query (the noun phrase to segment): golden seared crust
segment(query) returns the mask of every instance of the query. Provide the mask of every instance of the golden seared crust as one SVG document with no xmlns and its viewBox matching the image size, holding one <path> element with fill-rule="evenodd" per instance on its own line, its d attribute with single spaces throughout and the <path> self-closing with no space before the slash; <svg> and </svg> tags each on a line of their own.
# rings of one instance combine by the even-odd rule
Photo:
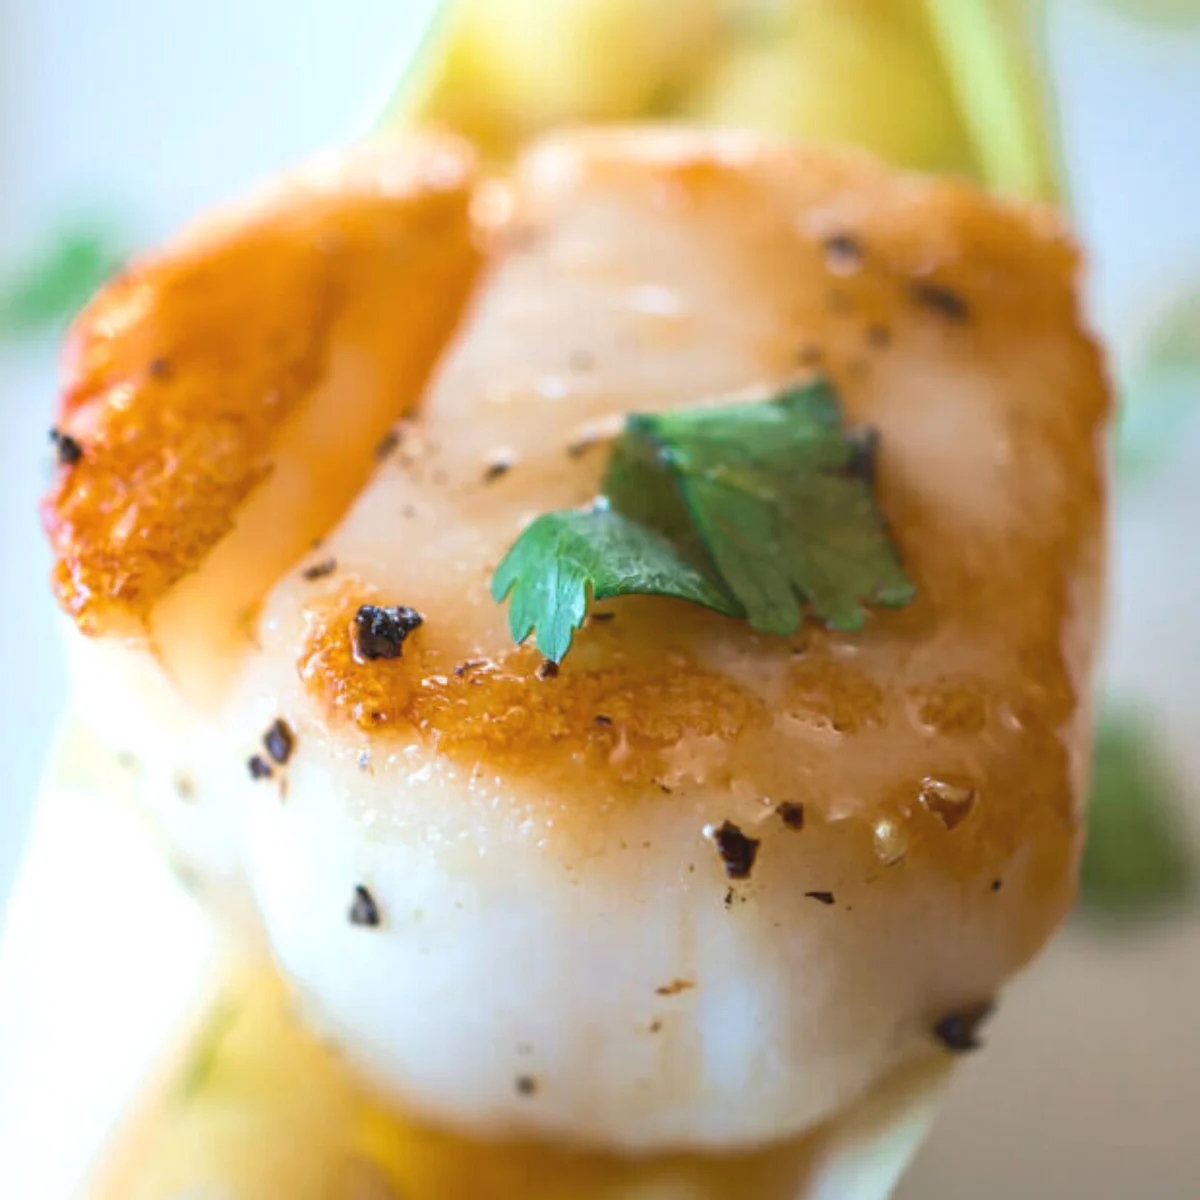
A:
<svg viewBox="0 0 1200 1200">
<path fill-rule="evenodd" d="M 570 135 L 537 148 L 518 173 L 512 222 L 423 412 L 421 468 L 383 468 L 338 536 L 335 551 L 375 589 L 426 614 L 413 654 L 403 662 L 356 663 L 339 642 L 348 624 L 312 625 L 300 655 L 302 682 L 322 721 L 356 716 L 373 737 L 428 743 L 430 752 L 544 798 L 556 845 L 575 837 L 561 797 L 574 796 L 583 828 L 593 787 L 608 795 L 614 783 L 652 805 L 678 803 L 680 789 L 713 796 L 710 816 L 757 820 L 777 801 L 803 802 L 813 822 L 851 823 L 878 866 L 925 862 L 937 877 L 991 900 L 991 882 L 1021 874 L 1030 908 L 1018 956 L 1028 955 L 1070 903 L 1088 739 L 1090 669 L 1103 561 L 1103 428 L 1111 404 L 1099 353 L 1078 319 L 1076 250 L 1051 212 L 1001 204 L 964 185 L 897 174 L 858 154 L 809 150 L 749 137 L 636 132 Z M 486 578 L 531 513 L 582 503 L 595 488 L 606 454 L 571 455 L 580 430 L 630 410 L 652 411 L 781 381 L 815 369 L 831 375 L 851 420 L 880 430 L 879 499 L 919 593 L 907 610 L 873 613 L 861 634 L 807 629 L 794 645 L 686 605 L 633 597 L 610 604 L 616 620 L 584 630 L 556 679 L 538 679 L 533 655 L 512 650 L 502 611 L 485 598 Z M 399 554 L 378 533 L 400 509 L 412 513 Z M 502 445 L 515 461 L 499 482 L 486 479 L 481 465 Z"/>
<path fill-rule="evenodd" d="M 362 309 L 382 288 L 410 325 L 420 376 L 431 365 L 472 270 L 467 214 L 473 162 L 470 153 L 453 141 L 432 140 L 372 148 L 311 169 L 198 226 L 174 248 L 134 265 L 108 285 L 79 317 L 68 340 L 58 426 L 81 446 L 79 461 L 61 467 L 42 511 L 55 556 L 53 584 L 62 605 L 88 634 L 144 624 L 154 606 L 232 530 L 240 509 L 274 469 L 274 445 L 327 371 L 349 311 Z"/>
<path fill-rule="evenodd" d="M 299 675 L 332 724 L 351 722 L 364 731 L 431 738 L 439 751 L 463 763 L 487 761 L 507 769 L 520 769 L 532 754 L 582 764 L 616 782 L 642 786 L 662 768 L 660 754 L 686 736 L 735 739 L 753 724 L 768 724 L 767 706 L 749 689 L 682 656 L 646 665 L 629 662 L 604 622 L 580 633 L 572 658 L 555 672 L 532 649 L 509 647 L 492 659 L 467 658 L 454 663 L 426 645 L 420 629 L 406 639 L 399 658 L 366 660 L 355 652 L 353 625 L 359 605 L 385 603 L 379 592 L 356 580 L 346 580 L 335 592 L 305 608 L 306 631 L 297 664 Z"/>
</svg>

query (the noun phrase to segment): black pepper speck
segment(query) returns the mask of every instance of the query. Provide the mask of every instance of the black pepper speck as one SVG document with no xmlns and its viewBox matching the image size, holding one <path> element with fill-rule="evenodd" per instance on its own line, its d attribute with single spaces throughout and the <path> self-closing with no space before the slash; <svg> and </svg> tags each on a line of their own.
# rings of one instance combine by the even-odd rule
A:
<svg viewBox="0 0 1200 1200">
<path fill-rule="evenodd" d="M 283 766 L 289 759 L 295 746 L 295 736 L 289 725 L 281 718 L 277 718 L 272 724 L 264 736 L 263 744 L 270 757 L 276 763 Z"/>
<path fill-rule="evenodd" d="M 61 465 L 72 466 L 79 462 L 83 456 L 83 450 L 81 444 L 71 435 L 62 433 L 53 428 L 50 432 L 50 438 L 56 449 L 58 461 Z"/>
<path fill-rule="evenodd" d="M 824 905 L 829 906 L 835 904 L 835 898 L 833 893 L 828 891 L 809 891 L 804 894 L 808 898 L 814 899 Z"/>
<path fill-rule="evenodd" d="M 911 285 L 911 294 L 917 303 L 952 321 L 965 322 L 969 316 L 969 307 L 966 301 L 959 293 L 948 287 L 925 280 L 914 280 Z"/>
<path fill-rule="evenodd" d="M 337 561 L 333 558 L 329 558 L 303 569 L 302 578 L 307 581 L 314 581 L 333 574 L 337 569 Z"/>
<path fill-rule="evenodd" d="M 804 828 L 805 812 L 802 802 L 781 802 L 777 807 L 776 811 L 787 828 L 794 831 L 799 831 Z"/>
<path fill-rule="evenodd" d="M 354 891 L 354 899 L 349 911 L 349 920 L 352 925 L 366 927 L 376 927 L 380 925 L 380 916 L 377 904 L 369 890 L 364 885 L 356 885 Z"/>
<path fill-rule="evenodd" d="M 747 836 L 734 824 L 727 820 L 713 831 L 712 838 L 723 863 L 728 877 L 737 880 L 747 879 L 751 874 L 760 844 L 759 840 Z"/>
<path fill-rule="evenodd" d="M 825 237 L 822 244 L 828 267 L 837 273 L 845 273 L 858 269 L 862 264 L 865 256 L 861 242 L 851 234 L 844 232 L 838 232 Z"/>
<path fill-rule="evenodd" d="M 509 454 L 499 454 L 486 464 L 483 476 L 483 483 L 492 483 L 507 475 L 514 466 L 514 459 Z"/>
<path fill-rule="evenodd" d="M 375 457 L 377 462 L 382 462 L 389 458 L 400 444 L 400 432 L 395 429 L 390 429 L 381 439 L 375 450 Z"/>
<path fill-rule="evenodd" d="M 531 1096 L 537 1091 L 537 1084 L 535 1079 L 529 1075 L 519 1075 L 516 1080 L 516 1090 L 519 1095 L 526 1096 Z"/>
<path fill-rule="evenodd" d="M 947 1014 L 936 1022 L 933 1028 L 934 1037 L 948 1050 L 954 1053 L 965 1053 L 978 1049 L 982 1044 L 978 1036 L 980 1028 L 993 1011 L 993 1006 L 990 1002 Z"/>
<path fill-rule="evenodd" d="M 413 609 L 406 606 L 383 607 L 372 605 L 363 605 L 358 609 L 354 621 L 354 637 L 356 653 L 365 660 L 394 659 L 401 656 L 403 644 L 408 635 L 423 624 L 423 617 Z"/>
<path fill-rule="evenodd" d="M 247 765 L 251 778 L 257 780 L 266 779 L 272 777 L 272 769 L 268 762 L 260 755 L 255 755 L 248 760 Z"/>
<path fill-rule="evenodd" d="M 594 719 L 596 725 L 602 727 L 610 727 L 613 723 L 611 717 L 601 714 L 597 714 Z"/>
</svg>

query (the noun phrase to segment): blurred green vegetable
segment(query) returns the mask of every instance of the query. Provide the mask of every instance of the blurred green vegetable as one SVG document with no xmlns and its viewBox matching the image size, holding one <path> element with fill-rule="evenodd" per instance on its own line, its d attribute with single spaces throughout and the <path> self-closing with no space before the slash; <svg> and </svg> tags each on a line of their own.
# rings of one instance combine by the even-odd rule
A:
<svg viewBox="0 0 1200 1200">
<path fill-rule="evenodd" d="M 9 274 L 0 277 L 0 340 L 9 340 L 57 331 L 69 321 L 102 283 L 122 265 L 125 255 L 118 238 L 107 227 L 91 223 L 67 227 L 30 261 Z"/>
<path fill-rule="evenodd" d="M 1172 807 L 1175 780 L 1147 722 L 1123 710 L 1112 710 L 1102 717 L 1096 742 L 1088 823 L 1088 838 L 1082 869 L 1082 905 L 1093 914 L 1125 917 L 1150 914 L 1184 898 L 1189 892 L 1196 872 L 1185 830 L 1180 828 Z"/>
</svg>

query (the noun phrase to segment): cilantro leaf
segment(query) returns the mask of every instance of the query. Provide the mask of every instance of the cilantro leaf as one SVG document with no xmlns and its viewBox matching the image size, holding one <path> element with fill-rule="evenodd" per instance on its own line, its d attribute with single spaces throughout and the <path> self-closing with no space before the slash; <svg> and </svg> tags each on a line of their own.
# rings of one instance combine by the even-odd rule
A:
<svg viewBox="0 0 1200 1200">
<path fill-rule="evenodd" d="M 631 520 L 603 503 L 588 509 L 554 512 L 539 517 L 525 530 L 493 576 L 492 595 L 500 603 L 511 593 L 510 626 L 515 641 L 522 642 L 536 629 L 538 650 L 556 663 L 565 655 L 586 614 L 589 597 L 601 599 L 630 594 L 651 594 L 681 598 L 732 616 L 741 615 L 738 606 L 725 590 L 679 553 L 665 537 Z"/>
<path fill-rule="evenodd" d="M 1123 712 L 1109 712 L 1100 723 L 1094 755 L 1092 787 L 1088 812 L 1088 831 L 1081 878 L 1082 902 L 1086 911 L 1105 916 L 1126 916 L 1151 912 L 1185 896 L 1193 883 L 1194 867 L 1184 832 L 1173 818 L 1171 798 L 1174 782 L 1146 727 Z"/>
<path fill-rule="evenodd" d="M 671 595 L 747 621 L 758 631 L 786 635 L 794 633 L 803 619 L 803 605 L 832 628 L 860 629 L 866 602 L 900 607 L 915 594 L 872 496 L 875 437 L 845 433 L 836 394 L 825 381 L 786 390 L 767 401 L 629 417 L 614 447 L 599 500 L 591 509 L 546 514 L 523 533 L 495 573 L 491 593 L 499 603 L 511 594 L 510 629 L 519 643 L 536 630 L 538 649 L 559 662 L 586 613 L 589 600 L 628 594 Z"/>
</svg>

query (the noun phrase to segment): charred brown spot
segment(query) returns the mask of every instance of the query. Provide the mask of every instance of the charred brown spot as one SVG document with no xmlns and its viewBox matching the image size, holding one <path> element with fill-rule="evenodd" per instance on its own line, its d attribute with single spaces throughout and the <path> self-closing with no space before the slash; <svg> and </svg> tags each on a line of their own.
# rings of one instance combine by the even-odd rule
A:
<svg viewBox="0 0 1200 1200">
<path fill-rule="evenodd" d="M 787 828 L 794 831 L 799 831 L 804 828 L 805 814 L 804 804 L 797 802 L 782 802 L 777 806 L 776 811 Z"/>
<path fill-rule="evenodd" d="M 911 283 L 911 294 L 916 303 L 935 312 L 951 321 L 964 322 L 969 318 L 969 307 L 964 297 L 956 291 L 944 285 L 924 280 L 916 280 Z"/>
<path fill-rule="evenodd" d="M 62 466 L 73 466 L 83 458 L 83 450 L 81 445 L 75 438 L 56 429 L 51 429 L 49 438 L 55 447 L 58 461 Z"/>
<path fill-rule="evenodd" d="M 378 927 L 381 922 L 378 906 L 371 892 L 364 886 L 360 884 L 355 886 L 352 904 L 349 910 L 349 920 L 352 925 L 364 927 Z"/>
<path fill-rule="evenodd" d="M 295 746 L 295 736 L 289 725 L 281 718 L 277 718 L 272 724 L 264 736 L 263 744 L 270 758 L 277 764 L 284 765 L 289 759 Z"/>
<path fill-rule="evenodd" d="M 752 871 L 760 844 L 759 840 L 746 836 L 738 826 L 727 820 L 712 832 L 712 838 L 725 868 L 727 876 L 732 879 L 740 880 L 749 878 Z"/>
<path fill-rule="evenodd" d="M 364 660 L 394 659 L 401 657 L 404 641 L 413 631 L 423 624 L 423 616 L 408 606 L 386 606 L 362 605 L 357 611 L 354 620 L 354 646 L 356 655 Z"/>
<path fill-rule="evenodd" d="M 824 905 L 830 906 L 835 903 L 835 897 L 833 893 L 829 891 L 814 890 L 805 892 L 805 897 L 815 900 Z"/>
<path fill-rule="evenodd" d="M 668 997 L 673 996 L 695 987 L 694 981 L 676 978 L 669 983 L 655 988 L 657 996 Z"/>
<path fill-rule="evenodd" d="M 947 1014 L 937 1021 L 933 1028 L 934 1037 L 948 1050 L 954 1053 L 966 1053 L 980 1048 L 979 1030 L 993 1011 L 994 1006 L 990 1001 L 981 1004 Z"/>
</svg>

